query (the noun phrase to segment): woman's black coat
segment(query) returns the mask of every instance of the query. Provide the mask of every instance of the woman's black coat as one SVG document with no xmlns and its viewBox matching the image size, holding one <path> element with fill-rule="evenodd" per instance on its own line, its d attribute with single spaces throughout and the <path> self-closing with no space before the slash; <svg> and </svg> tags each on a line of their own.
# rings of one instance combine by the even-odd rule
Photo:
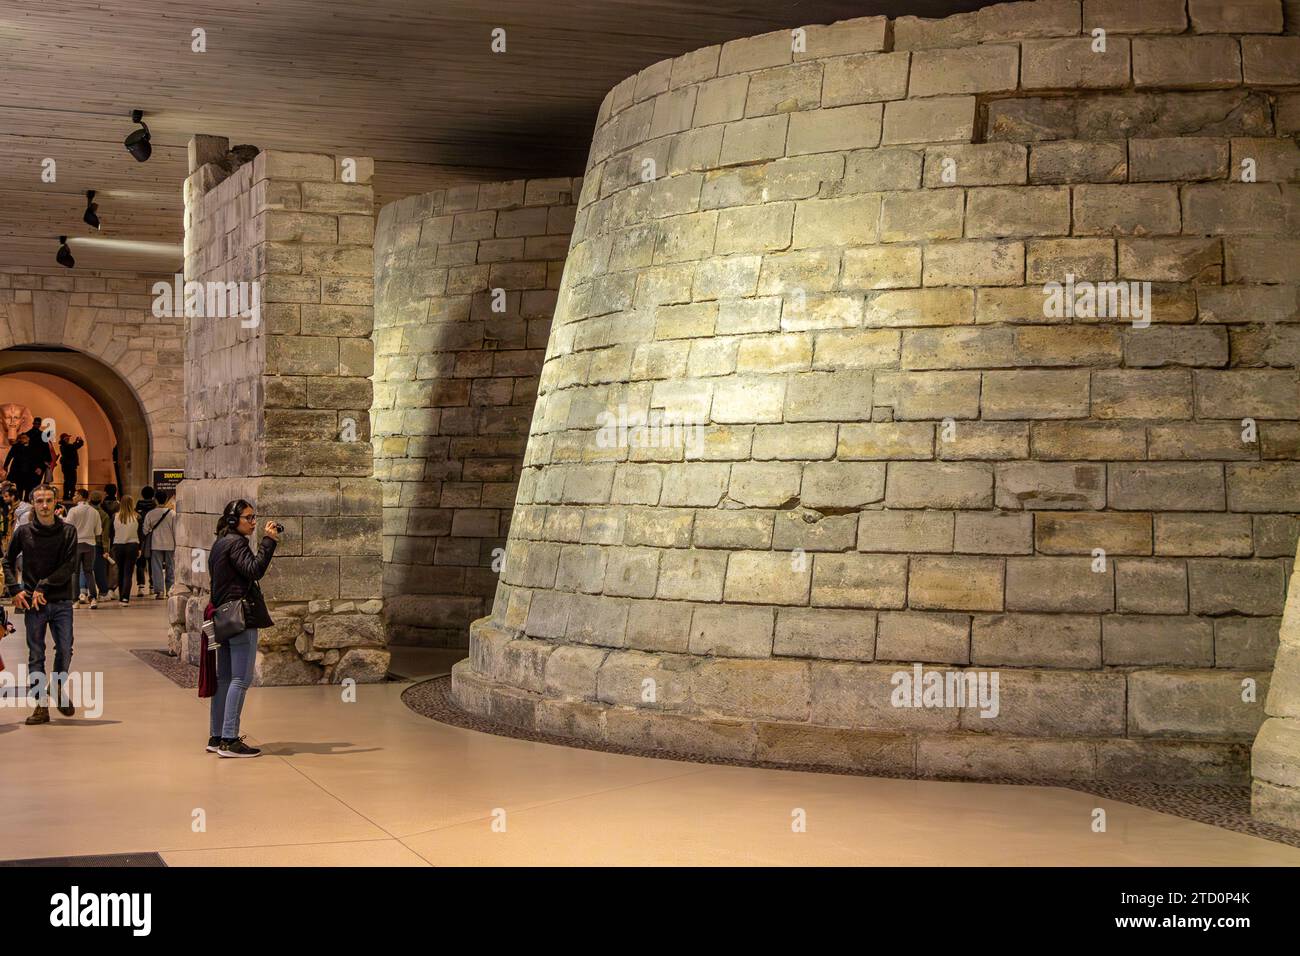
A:
<svg viewBox="0 0 1300 956">
<path fill-rule="evenodd" d="M 246 599 L 246 625 L 250 628 L 270 627 L 273 623 L 257 581 L 266 573 L 276 548 L 276 541 L 268 536 L 262 538 L 258 552 L 254 554 L 248 539 L 239 533 L 231 531 L 217 538 L 210 551 L 209 564 L 213 606 L 218 607 L 227 602 L 241 597 Z"/>
</svg>

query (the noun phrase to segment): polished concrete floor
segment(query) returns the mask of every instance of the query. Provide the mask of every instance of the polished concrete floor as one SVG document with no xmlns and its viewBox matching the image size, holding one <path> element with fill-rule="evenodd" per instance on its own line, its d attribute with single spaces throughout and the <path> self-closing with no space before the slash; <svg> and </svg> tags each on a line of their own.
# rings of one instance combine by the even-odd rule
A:
<svg viewBox="0 0 1300 956">
<path fill-rule="evenodd" d="M 573 749 L 489 735 L 436 723 L 412 713 L 399 700 L 406 683 L 360 686 L 356 702 L 344 702 L 339 687 L 253 688 L 242 727 L 268 754 L 256 760 L 228 760 L 205 753 L 208 703 L 177 687 L 129 652 L 163 644 L 163 606 L 151 603 L 77 611 L 74 670 L 102 672 L 104 709 L 100 719 L 55 717 L 48 726 L 24 727 L 27 709 L 0 706 L 0 859 L 159 851 L 169 865 L 773 864 L 886 865 L 1300 865 L 1300 849 L 1064 789 L 882 779 L 683 763 Z M 21 680 L 26 655 L 21 632 L 0 641 L 0 653 Z M 403 658 L 402 673 L 436 672 L 443 661 L 424 660 Z M 1092 832 L 1093 809 L 1107 810 L 1107 832 Z M 807 824 L 802 833 L 791 827 L 798 810 Z"/>
</svg>

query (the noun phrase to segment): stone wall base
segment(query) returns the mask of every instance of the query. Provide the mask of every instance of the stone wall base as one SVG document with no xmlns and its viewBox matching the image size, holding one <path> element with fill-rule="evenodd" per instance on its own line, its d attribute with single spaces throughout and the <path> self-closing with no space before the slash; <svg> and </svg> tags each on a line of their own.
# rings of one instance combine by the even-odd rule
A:
<svg viewBox="0 0 1300 956">
<path fill-rule="evenodd" d="M 1263 724 L 1252 749 L 1251 761 L 1254 779 L 1252 790 L 1252 814 L 1262 821 L 1300 829 L 1300 720 L 1271 716 Z"/>
<path fill-rule="evenodd" d="M 798 765 L 818 765 L 875 773 L 974 779 L 1016 777 L 1029 779 L 1245 785 L 1250 779 L 1250 745 L 1244 741 L 1109 737 L 1075 738 L 965 732 L 886 732 L 866 726 L 839 727 L 792 721 L 727 717 L 706 713 L 683 713 L 656 706 L 627 706 L 559 693 L 555 685 L 564 679 L 564 664 L 531 671 L 525 647 L 499 649 L 502 637 L 512 644 L 538 643 L 515 640 L 485 618 L 471 626 L 471 657 L 458 663 L 452 670 L 452 698 L 462 710 L 518 728 L 635 748 Z M 607 649 L 569 647 L 576 655 Z M 509 679 L 491 676 L 513 671 Z"/>
</svg>

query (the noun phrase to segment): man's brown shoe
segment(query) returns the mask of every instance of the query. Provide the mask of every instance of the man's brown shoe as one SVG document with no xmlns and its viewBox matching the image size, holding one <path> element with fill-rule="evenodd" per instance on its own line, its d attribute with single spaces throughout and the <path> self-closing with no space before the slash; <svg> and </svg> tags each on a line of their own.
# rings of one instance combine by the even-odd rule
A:
<svg viewBox="0 0 1300 956">
<path fill-rule="evenodd" d="M 57 709 L 62 716 L 67 717 L 71 717 L 75 715 L 75 705 L 69 700 L 59 705 Z"/>
<path fill-rule="evenodd" d="M 28 725 L 44 724 L 50 722 L 48 707 L 42 706 L 36 706 L 32 714 L 24 721 Z"/>
</svg>

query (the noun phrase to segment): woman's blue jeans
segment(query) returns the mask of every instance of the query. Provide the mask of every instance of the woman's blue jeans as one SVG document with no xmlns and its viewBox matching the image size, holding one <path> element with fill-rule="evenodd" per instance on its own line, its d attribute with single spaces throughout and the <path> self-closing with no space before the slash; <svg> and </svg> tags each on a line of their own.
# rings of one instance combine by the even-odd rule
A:
<svg viewBox="0 0 1300 956">
<path fill-rule="evenodd" d="M 217 651 L 217 690 L 211 700 L 210 721 L 210 736 L 226 739 L 233 739 L 239 736 L 240 718 L 247 691 L 253 682 L 259 632 L 253 627 L 234 636 L 224 645 L 219 645 Z"/>
</svg>

